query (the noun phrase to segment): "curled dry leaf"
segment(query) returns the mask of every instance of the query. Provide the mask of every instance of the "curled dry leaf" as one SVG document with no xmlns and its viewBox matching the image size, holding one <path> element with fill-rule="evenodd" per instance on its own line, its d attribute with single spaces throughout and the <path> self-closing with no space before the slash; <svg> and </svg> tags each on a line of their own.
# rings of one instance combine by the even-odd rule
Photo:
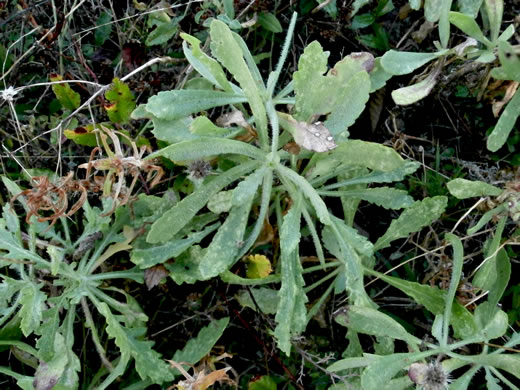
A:
<svg viewBox="0 0 520 390">
<path fill-rule="evenodd" d="M 205 369 L 200 370 L 194 369 L 194 373 L 192 377 L 181 365 L 187 363 L 178 363 L 171 360 L 167 360 L 171 365 L 173 367 L 177 369 L 183 374 L 186 379 L 180 381 L 174 386 L 168 388 L 168 390 L 178 389 L 179 390 L 205 390 L 212 386 L 217 382 L 226 382 L 234 385 L 236 383 L 227 375 L 227 371 L 231 370 L 231 367 L 227 367 L 222 369 L 216 370 L 210 372 Z"/>
<path fill-rule="evenodd" d="M 165 267 L 162 265 L 158 265 L 145 269 L 144 274 L 144 280 L 146 285 L 149 290 L 158 285 L 162 279 L 168 276 L 169 274 Z"/>
<path fill-rule="evenodd" d="M 498 101 L 494 101 L 492 105 L 492 111 L 494 116 L 497 117 L 500 115 L 500 112 L 505 105 L 510 101 L 515 94 L 520 84 L 520 83 L 516 81 L 512 81 L 509 85 L 506 90 L 505 95 L 502 100 Z"/>
<path fill-rule="evenodd" d="M 245 118 L 242 112 L 238 110 L 233 111 L 222 115 L 216 119 L 216 125 L 223 127 L 229 127 L 235 124 L 247 129 L 251 127 Z"/>
<path fill-rule="evenodd" d="M 298 145 L 308 150 L 318 152 L 326 152 L 332 150 L 337 147 L 333 137 L 329 130 L 324 126 L 322 122 L 316 122 L 312 124 L 309 124 L 303 121 L 297 121 L 291 120 L 294 131 L 293 138 Z"/>
</svg>

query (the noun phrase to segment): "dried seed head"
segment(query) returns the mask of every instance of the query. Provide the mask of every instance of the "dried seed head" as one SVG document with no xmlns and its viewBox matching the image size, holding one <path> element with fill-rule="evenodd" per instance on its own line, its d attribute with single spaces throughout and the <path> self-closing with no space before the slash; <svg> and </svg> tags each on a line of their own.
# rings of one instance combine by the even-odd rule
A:
<svg viewBox="0 0 520 390">
<path fill-rule="evenodd" d="M 205 177 L 210 173 L 211 167 L 210 163 L 206 161 L 202 160 L 196 160 L 189 164 L 187 171 L 191 180 L 196 179 L 201 179 Z"/>
<path fill-rule="evenodd" d="M 437 362 L 427 364 L 423 363 L 415 363 L 411 364 L 408 373 L 410 379 L 424 390 L 447 390 L 450 380 L 449 375 L 443 368 L 441 364 Z"/>
</svg>

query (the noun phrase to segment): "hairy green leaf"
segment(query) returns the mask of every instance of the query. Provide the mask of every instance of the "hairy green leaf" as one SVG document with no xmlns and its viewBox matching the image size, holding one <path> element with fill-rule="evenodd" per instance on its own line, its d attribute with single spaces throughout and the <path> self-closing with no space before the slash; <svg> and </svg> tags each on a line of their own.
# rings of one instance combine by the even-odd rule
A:
<svg viewBox="0 0 520 390">
<path fill-rule="evenodd" d="M 360 333 L 377 336 L 382 336 L 405 341 L 413 346 L 417 347 L 421 342 L 421 340 L 407 332 L 404 327 L 391 317 L 375 309 L 367 307 L 347 306 L 334 317 L 335 321 L 353 331 Z"/>
<path fill-rule="evenodd" d="M 257 162 L 247 162 L 228 170 L 209 182 L 204 184 L 169 210 L 153 224 L 147 237 L 147 242 L 152 243 L 166 242 L 173 237 L 196 215 L 198 211 L 204 207 L 213 195 L 225 187 L 257 167 Z"/>
<path fill-rule="evenodd" d="M 206 79 L 224 91 L 231 92 L 232 88 L 222 68 L 218 62 L 204 53 L 201 49 L 200 46 L 201 41 L 189 34 L 181 33 L 181 37 L 187 42 L 183 42 L 183 50 L 186 57 L 192 66 Z M 187 43 L 191 44 L 191 49 L 187 47 Z"/>
<path fill-rule="evenodd" d="M 313 118 L 322 115 L 329 115 L 323 125 L 329 130 L 333 136 L 340 134 L 353 124 L 364 108 L 368 98 L 370 87 L 370 79 L 365 69 L 353 58 L 345 58 L 337 63 L 325 76 L 323 75 L 327 69 L 327 54 L 323 52 L 321 45 L 316 40 L 305 48 L 304 53 L 299 60 L 298 69 L 293 76 L 296 102 L 295 106 L 296 110 L 295 119 L 308 122 Z"/>
<path fill-rule="evenodd" d="M 177 119 L 215 107 L 231 104 L 243 103 L 247 101 L 246 96 L 232 92 L 224 92 L 204 90 L 173 90 L 169 91 L 163 91 L 150 98 L 144 108 L 149 113 L 158 119 L 169 120 Z"/>
<path fill-rule="evenodd" d="M 461 178 L 456 179 L 452 180 L 447 184 L 448 189 L 452 195 L 459 199 L 464 199 L 472 197 L 491 196 L 497 196 L 501 194 L 503 190 L 484 182 L 478 181 L 473 181 Z"/>
<path fill-rule="evenodd" d="M 145 244 L 141 247 L 135 247 L 131 252 L 130 260 L 142 269 L 148 268 L 166 261 L 167 260 L 178 256 L 193 245 L 201 241 L 205 237 L 217 229 L 221 225 L 218 223 L 208 227 L 202 231 L 190 234 L 184 239 L 174 239 L 158 245 L 147 245 Z"/>
<path fill-rule="evenodd" d="M 330 196 L 340 196 L 348 198 L 358 198 L 388 209 L 399 209 L 407 207 L 413 204 L 413 198 L 409 196 L 407 191 L 386 187 L 380 187 L 376 188 L 371 188 L 358 190 L 332 191 L 317 191 L 319 195 Z"/>
<path fill-rule="evenodd" d="M 212 138 L 208 137 L 198 139 L 183 141 L 169 146 L 147 156 L 146 159 L 152 159 L 160 156 L 168 158 L 173 161 L 178 162 L 182 162 L 201 159 L 222 154 L 238 154 L 243 155 L 260 160 L 265 158 L 265 153 L 258 148 L 246 143 L 234 140 L 218 138 Z"/>
<path fill-rule="evenodd" d="M 263 101 L 261 96 L 262 80 L 256 80 L 251 73 L 250 69 L 244 60 L 245 51 L 248 47 L 243 47 L 237 41 L 227 25 L 219 20 L 213 20 L 210 26 L 211 48 L 213 56 L 230 72 L 240 85 L 245 95 L 253 113 L 259 132 L 260 139 L 264 131 L 267 137 L 267 117 Z M 268 141 L 261 139 L 262 142 Z"/>
<path fill-rule="evenodd" d="M 225 271 L 237 261 L 237 254 L 243 243 L 243 239 L 252 202 L 250 198 L 248 201 L 241 205 L 232 208 L 226 220 L 218 230 L 214 237 L 205 254 L 201 259 L 199 265 L 199 272 L 204 280 L 214 277 Z"/>
<path fill-rule="evenodd" d="M 401 238 L 408 237 L 410 233 L 418 231 L 424 227 L 429 225 L 435 220 L 439 218 L 444 211 L 447 205 L 447 197 L 443 196 L 438 196 L 431 198 L 427 198 L 421 201 L 418 201 L 403 211 L 401 215 L 397 219 L 393 220 L 384 235 L 379 238 L 375 244 L 375 250 L 379 250 L 388 247 L 392 241 Z"/>
<path fill-rule="evenodd" d="M 44 309 L 44 305 L 47 298 L 46 294 L 41 291 L 40 289 L 42 285 L 36 285 L 26 280 L 26 284 L 20 291 L 20 297 L 19 302 L 21 306 L 20 313 L 21 319 L 21 329 L 25 337 L 27 337 L 39 328 L 42 318 L 42 314 Z"/>
</svg>

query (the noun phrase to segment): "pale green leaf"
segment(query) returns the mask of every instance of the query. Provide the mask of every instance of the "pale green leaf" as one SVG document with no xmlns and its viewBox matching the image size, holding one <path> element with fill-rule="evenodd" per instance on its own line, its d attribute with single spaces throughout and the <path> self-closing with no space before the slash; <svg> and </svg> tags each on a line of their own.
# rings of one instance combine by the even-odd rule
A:
<svg viewBox="0 0 520 390">
<path fill-rule="evenodd" d="M 257 126 L 260 131 L 260 135 L 267 130 L 267 119 L 264 104 L 261 95 L 260 87 L 262 84 L 262 80 L 255 80 L 248 66 L 244 60 L 244 56 L 250 52 L 245 52 L 237 41 L 227 25 L 221 21 L 215 20 L 210 24 L 211 49 L 213 56 L 230 72 L 240 85 L 245 95 L 253 113 Z"/>
<path fill-rule="evenodd" d="M 120 349 L 122 355 L 131 356 L 135 359 L 135 368 L 140 377 L 143 379 L 149 378 L 154 383 L 161 383 L 173 380 L 173 375 L 167 363 L 161 357 L 159 353 L 152 349 L 154 342 L 141 339 L 144 333 L 145 329 L 137 328 L 127 328 L 121 325 L 120 323 L 112 313 L 105 302 L 96 302 L 96 306 L 98 310 L 105 318 L 107 323 L 106 331 L 110 338 L 115 338 L 115 343 Z"/>
<path fill-rule="evenodd" d="M 448 340 L 448 331 L 450 320 L 451 319 L 453 302 L 461 279 L 463 264 L 463 248 L 461 240 L 455 235 L 451 233 L 447 233 L 445 236 L 446 240 L 451 244 L 453 252 L 452 263 L 452 273 L 448 291 L 445 297 L 445 308 L 443 316 L 444 325 L 443 332 L 444 340 L 442 345 L 446 345 Z"/>
<path fill-rule="evenodd" d="M 281 269 L 282 279 L 281 286 L 278 294 L 279 298 L 279 303 L 275 320 L 277 324 L 274 332 L 274 336 L 277 342 L 278 347 L 289 357 L 291 348 L 291 338 L 304 330 L 307 323 L 307 311 L 305 305 L 307 298 L 303 290 L 304 281 L 301 274 L 302 270 L 298 251 L 294 250 L 288 254 L 282 247 L 281 261 L 282 263 Z"/>
<path fill-rule="evenodd" d="M 457 5 L 460 12 L 469 16 L 475 19 L 477 16 L 483 0 L 457 0 Z"/>
<path fill-rule="evenodd" d="M 394 90 L 391 94 L 392 98 L 396 104 L 401 105 L 409 105 L 415 103 L 429 95 L 432 90 L 437 83 L 438 72 L 433 71 L 423 80 L 415 84 L 405 87 Z"/>
<path fill-rule="evenodd" d="M 147 242 L 152 243 L 166 242 L 173 237 L 196 215 L 198 211 L 204 207 L 213 195 L 225 187 L 257 167 L 257 162 L 247 162 L 228 170 L 209 182 L 204 184 L 169 210 L 153 224 L 147 237 Z"/>
<path fill-rule="evenodd" d="M 187 42 L 183 42 L 183 50 L 186 57 L 193 67 L 205 78 L 218 87 L 226 91 L 231 92 L 232 90 L 230 83 L 229 83 L 223 70 L 219 63 L 214 59 L 205 54 L 200 47 L 200 40 L 190 35 L 181 32 L 181 37 Z M 187 47 L 187 43 L 191 44 L 191 49 Z"/>
<path fill-rule="evenodd" d="M 487 149 L 494 152 L 501 148 L 505 143 L 515 124 L 520 113 L 520 92 L 517 91 L 507 105 L 501 115 L 494 129 L 487 139 Z"/>
<path fill-rule="evenodd" d="M 385 71 L 393 75 L 402 75 L 410 73 L 416 69 L 437 58 L 447 53 L 445 51 L 441 51 L 434 53 L 401 52 L 393 50 L 389 50 L 381 57 L 381 65 Z"/>
<path fill-rule="evenodd" d="M 447 184 L 448 189 L 452 195 L 459 199 L 464 199 L 472 197 L 491 196 L 497 196 L 501 194 L 503 190 L 484 182 L 478 181 L 473 181 L 461 178 L 456 179 L 452 180 Z"/>
<path fill-rule="evenodd" d="M 337 372 L 353 368 L 365 367 L 370 365 L 379 359 L 378 357 L 373 355 L 367 355 L 363 357 L 351 357 L 344 359 L 338 361 L 327 367 L 327 370 L 333 372 Z"/>
<path fill-rule="evenodd" d="M 484 6 L 489 24 L 491 35 L 491 41 L 495 42 L 499 35 L 502 23 L 502 19 L 504 12 L 504 0 L 484 0 Z"/>
<path fill-rule="evenodd" d="M 201 329 L 198 333 L 196 337 L 190 339 L 186 344 L 182 350 L 177 350 L 174 354 L 171 360 L 172 360 L 178 363 L 186 363 L 194 365 L 199 362 L 202 358 L 210 353 L 213 347 L 224 332 L 229 322 L 229 317 L 225 317 L 221 319 L 212 321 L 211 323 Z M 187 370 L 191 367 L 188 366 L 183 367 Z M 177 370 L 173 371 L 178 375 L 179 374 Z"/>
<path fill-rule="evenodd" d="M 467 390 L 469 387 L 471 381 L 474 376 L 478 370 L 480 368 L 477 366 L 473 367 L 467 371 L 449 385 L 449 389 L 452 390 Z"/>
<path fill-rule="evenodd" d="M 20 295 L 19 302 L 21 306 L 20 313 L 21 319 L 21 329 L 25 337 L 27 337 L 39 328 L 42 318 L 42 314 L 45 307 L 45 302 L 47 298 L 46 294 L 40 290 L 41 285 L 36 285 L 26 280 L 26 284 L 20 291 Z"/>
<path fill-rule="evenodd" d="M 228 190 L 224 191 L 221 191 L 217 193 L 209 200 L 207 204 L 207 208 L 213 213 L 218 214 L 224 213 L 229 211 L 233 205 L 231 201 L 233 193 L 233 190 Z M 237 204 L 239 205 L 243 203 Z"/>
<path fill-rule="evenodd" d="M 486 378 L 487 390 L 502 390 L 502 388 L 499 384 L 499 382 L 492 374 L 488 367 L 485 367 L 486 376 L 484 377 Z"/>
<path fill-rule="evenodd" d="M 303 195 L 309 199 L 314 208 L 319 219 L 323 224 L 328 225 L 330 224 L 330 215 L 326 205 L 322 198 L 318 194 L 309 182 L 304 178 L 294 171 L 282 165 L 278 164 L 276 168 L 279 174 L 292 182 L 299 190 Z"/>
<path fill-rule="evenodd" d="M 182 20 L 182 16 L 172 20 L 168 22 L 156 23 L 156 27 L 149 33 L 145 41 L 145 45 L 148 46 L 160 45 L 167 42 L 177 33 L 178 29 L 178 23 Z"/>
<path fill-rule="evenodd" d="M 487 46 L 492 48 L 492 43 L 485 37 L 480 28 L 476 22 L 472 17 L 462 13 L 458 12 L 449 12 L 449 21 L 454 25 L 461 30 L 467 35 L 473 38 Z"/>
<path fill-rule="evenodd" d="M 258 148 L 246 143 L 230 139 L 214 138 L 203 138 L 184 141 L 168 146 L 146 157 L 146 159 L 152 159 L 160 156 L 165 157 L 175 162 L 182 162 L 200 159 L 223 154 L 238 154 L 243 155 L 260 160 L 265 158 L 265 153 Z"/>
<path fill-rule="evenodd" d="M 261 25 L 262 27 L 268 31 L 275 33 L 279 33 L 283 31 L 282 27 L 279 21 L 274 14 L 267 12 L 262 12 L 258 15 L 257 22 L 257 23 Z"/>
<path fill-rule="evenodd" d="M 177 119 L 215 107 L 246 102 L 247 100 L 245 96 L 231 92 L 225 92 L 202 90 L 173 90 L 169 91 L 163 91 L 150 98 L 144 108 L 148 112 L 159 119 L 168 120 L 172 120 Z M 143 114 L 142 109 L 137 113 Z"/>
<path fill-rule="evenodd" d="M 489 245 L 485 249 L 484 254 L 485 262 L 482 266 L 481 265 L 471 281 L 473 285 L 484 290 L 491 290 L 497 279 L 498 270 L 497 265 L 498 255 L 503 233 L 507 219 L 508 218 L 501 218 L 496 225 L 495 233 Z M 507 261 L 509 261 L 506 252 L 505 256 Z M 503 264 L 504 259 L 500 260 Z M 504 258 L 504 255 L 500 256 Z"/>
<path fill-rule="evenodd" d="M 508 328 L 508 316 L 503 310 L 497 310 L 493 316 L 487 323 L 483 329 L 477 333 L 475 337 L 483 341 L 487 341 L 495 339 L 503 336 L 506 332 Z"/>
<path fill-rule="evenodd" d="M 413 198 L 409 196 L 407 191 L 386 187 L 380 187 L 376 188 L 372 188 L 357 190 L 333 191 L 318 191 L 319 194 L 325 196 L 339 196 L 349 198 L 358 198 L 388 209 L 401 209 L 409 206 L 413 204 Z"/>
<path fill-rule="evenodd" d="M 39 357 L 44 361 L 50 361 L 53 357 L 55 353 L 55 340 L 59 325 L 59 308 L 55 306 L 44 311 L 42 316 L 43 322 L 39 328 L 36 333 L 40 335 L 36 345 L 39 351 Z"/>
<path fill-rule="evenodd" d="M 232 197 L 231 201 L 232 205 L 236 206 L 241 204 L 256 194 L 261 183 L 264 178 L 267 168 L 263 167 L 254 172 L 239 183 L 232 193 Z"/>
<path fill-rule="evenodd" d="M 492 77 L 502 80 L 509 80 L 520 81 L 520 55 L 516 53 L 515 49 L 510 43 L 503 41 L 498 41 L 498 52 L 501 66 L 493 68 L 490 73 Z"/>
<path fill-rule="evenodd" d="M 426 20 L 430 22 L 437 22 L 439 19 L 441 15 L 443 6 L 443 0 L 425 0 L 424 3 L 424 12 Z"/>
<path fill-rule="evenodd" d="M 214 237 L 205 254 L 200 260 L 199 267 L 199 272 L 204 280 L 212 278 L 229 269 L 237 260 L 237 254 L 243 243 L 243 239 L 252 203 L 252 199 L 241 205 L 232 208 L 226 220 L 218 230 Z"/>
<path fill-rule="evenodd" d="M 376 336 L 391 337 L 389 338 L 405 341 L 415 347 L 422 342 L 421 340 L 407 332 L 404 327 L 391 317 L 375 309 L 367 307 L 348 306 L 334 317 L 335 321 L 353 331 L 360 333 Z"/>
<path fill-rule="evenodd" d="M 364 109 L 370 89 L 370 79 L 367 73 L 354 58 L 345 58 L 337 63 L 326 75 L 328 54 L 323 52 L 321 45 L 316 40 L 306 47 L 298 62 L 298 69 L 293 76 L 296 103 L 295 104 L 296 112 L 294 116 L 297 120 L 308 122 L 313 118 L 322 115 L 328 115 L 327 120 L 323 123 L 333 136 L 340 134 L 354 122 Z"/>
<path fill-rule="evenodd" d="M 173 239 L 158 245 L 147 245 L 145 244 L 141 247 L 134 247 L 131 253 L 130 260 L 142 269 L 148 268 L 166 261 L 167 260 L 178 256 L 193 245 L 199 242 L 209 234 L 216 230 L 221 225 L 218 223 L 208 227 L 202 231 L 190 234 L 184 239 Z"/>
<path fill-rule="evenodd" d="M 328 157 L 349 164 L 363 166 L 375 171 L 389 172 L 402 167 L 406 163 L 398 153 L 393 149 L 378 143 L 369 142 L 358 140 L 349 140 L 339 144 L 338 147 L 328 154 Z"/>
<path fill-rule="evenodd" d="M 472 356 L 472 361 L 476 364 L 491 366 L 505 371 L 520 379 L 520 356 L 517 354 L 514 355 L 510 354 L 484 354 Z"/>
<path fill-rule="evenodd" d="M 434 221 L 439 218 L 444 211 L 447 205 L 447 197 L 443 196 L 438 196 L 431 198 L 427 198 L 421 201 L 418 201 L 403 211 L 398 218 L 393 220 L 384 235 L 377 240 L 375 244 L 375 250 L 379 250 L 388 247 L 393 240 L 408 237 L 410 233 L 416 232 L 424 227 L 429 225 Z"/>
</svg>

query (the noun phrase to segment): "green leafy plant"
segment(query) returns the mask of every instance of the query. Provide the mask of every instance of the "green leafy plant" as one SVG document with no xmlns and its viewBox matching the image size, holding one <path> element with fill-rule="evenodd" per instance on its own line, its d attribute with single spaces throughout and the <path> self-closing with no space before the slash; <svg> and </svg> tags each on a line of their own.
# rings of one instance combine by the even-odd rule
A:
<svg viewBox="0 0 520 390">
<path fill-rule="evenodd" d="M 0 221 L 0 249 L 2 253 L 2 266 L 12 269 L 12 275 L 2 275 L 1 325 L 0 346 L 20 351 L 34 359 L 35 375 L 30 376 L 17 373 L 5 367 L 0 367 L 0 372 L 15 378 L 18 385 L 24 389 L 58 387 L 62 389 L 77 389 L 79 384 L 80 361 L 73 349 L 75 342 L 76 312 L 80 308 L 101 362 L 99 369 L 91 383 L 91 388 L 105 389 L 126 371 L 131 361 L 135 361 L 135 369 L 145 384 L 169 382 L 180 373 L 168 365 L 152 347 L 154 343 L 145 339 L 147 317 L 135 299 L 121 288 L 103 286 L 108 280 L 127 279 L 143 284 L 143 273 L 136 267 L 121 271 L 99 272 L 105 263 L 116 255 L 134 248 L 137 256 L 140 246 L 137 242 L 141 225 L 154 220 L 166 209 L 172 206 L 172 197 L 141 196 L 132 209 L 119 207 L 114 217 L 104 216 L 101 210 L 84 203 L 85 218 L 83 231 L 76 240 L 72 241 L 68 223 L 64 217 L 60 219 L 63 231 L 59 232 L 47 222 L 38 222 L 34 215 L 25 235 L 13 209 L 8 205 L 3 208 L 3 217 Z M 181 350 L 174 354 L 173 361 L 195 364 L 209 352 L 227 325 L 229 318 L 224 318 L 205 328 Z M 113 338 L 122 355 L 112 360 L 106 355 L 103 337 Z M 101 328 L 94 321 L 93 308 L 104 319 L 106 336 L 101 335 Z M 14 196 L 20 193 L 18 186 L 4 177 L 3 182 Z M 36 346 L 31 346 L 20 339 L 36 335 Z M 203 238 L 199 233 L 198 238 L 191 238 L 190 244 Z M 26 208 L 27 203 L 22 196 L 21 201 Z"/>
<path fill-rule="evenodd" d="M 373 143 L 348 139 L 348 128 L 362 112 L 373 84 L 371 74 L 373 58 L 367 54 L 346 57 L 327 72 L 327 55 L 316 41 L 308 45 L 301 57 L 292 81 L 275 94 L 277 82 L 287 53 L 295 21 L 293 17 L 279 63 L 265 83 L 243 40 L 220 21 L 212 21 L 210 28 L 212 58 L 202 52 L 196 38 L 182 33 L 184 53 L 193 67 L 212 85 L 211 89 L 190 89 L 162 92 L 134 111 L 133 118 L 149 118 L 153 123 L 155 137 L 173 143 L 153 154 L 148 158 L 166 157 L 178 164 L 187 165 L 196 188 L 152 224 L 146 238 L 149 247 L 147 261 L 138 265 L 145 268 L 164 260 L 162 248 L 171 241 L 186 236 L 183 230 L 189 222 L 207 217 L 201 212 L 204 207 L 215 210 L 209 201 L 218 198 L 219 212 L 227 212 L 227 216 L 206 248 L 194 248 L 166 266 L 177 283 L 190 283 L 219 276 L 228 283 L 252 285 L 280 282 L 274 335 L 281 350 L 289 355 L 292 337 L 301 333 L 331 291 L 348 293 L 352 302 L 361 307 L 375 307 L 363 287 L 363 274 L 372 267 L 374 251 L 427 225 L 440 216 L 447 204 L 444 196 L 416 202 L 404 191 L 388 187 L 367 188 L 368 184 L 394 182 L 417 170 L 418 164 L 404 160 L 392 149 Z M 258 279 L 248 279 L 234 274 L 228 270 L 246 254 L 252 251 L 266 220 L 272 220 L 271 211 L 279 230 L 280 256 L 275 260 L 277 273 Z M 390 209 L 407 208 L 374 245 L 351 227 L 360 200 L 365 200 Z M 237 126 L 226 128 L 214 126 L 206 116 L 191 117 L 200 111 L 227 105 L 234 105 L 229 123 Z M 301 263 L 302 218 L 321 265 L 304 269 Z M 328 281 L 333 281 L 311 309 L 307 310 L 307 293 Z M 327 269 L 326 276 L 312 285 L 305 286 L 304 274 Z M 341 199 L 343 218 L 328 207 L 324 199 L 333 197 Z M 216 160 L 212 176 L 194 169 L 194 165 L 209 165 Z M 294 111 L 290 113 L 278 112 L 275 107 L 282 104 L 294 104 Z M 247 136 L 256 139 L 257 145 L 232 138 Z M 237 85 L 225 78 L 224 68 L 235 78 Z M 334 255 L 335 261 L 325 261 L 325 250 Z M 323 116 L 323 123 L 315 121 Z"/>
</svg>

